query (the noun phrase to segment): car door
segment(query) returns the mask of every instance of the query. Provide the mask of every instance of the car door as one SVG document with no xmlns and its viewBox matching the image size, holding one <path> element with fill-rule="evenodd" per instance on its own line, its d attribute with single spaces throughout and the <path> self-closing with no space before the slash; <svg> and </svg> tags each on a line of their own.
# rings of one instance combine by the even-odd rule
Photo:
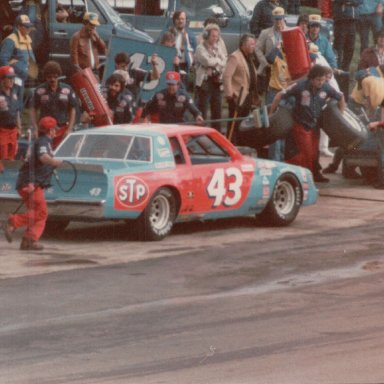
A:
<svg viewBox="0 0 384 384">
<path fill-rule="evenodd" d="M 255 168 L 253 161 L 235 160 L 210 135 L 197 133 L 194 135 L 185 135 L 183 138 L 191 164 L 192 174 L 194 189 L 194 212 L 208 215 L 211 218 L 229 217 L 244 214 L 247 210 L 244 204 L 248 197 L 250 192 Z"/>
</svg>

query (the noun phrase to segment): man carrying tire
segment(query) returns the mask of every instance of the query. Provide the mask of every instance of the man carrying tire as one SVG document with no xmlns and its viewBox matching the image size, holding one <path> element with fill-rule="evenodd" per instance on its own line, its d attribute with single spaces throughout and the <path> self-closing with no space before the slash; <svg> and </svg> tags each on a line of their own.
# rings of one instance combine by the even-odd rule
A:
<svg viewBox="0 0 384 384">
<path fill-rule="evenodd" d="M 345 108 L 345 102 L 343 94 L 337 91 L 326 82 L 327 68 L 319 65 L 314 65 L 309 72 L 307 79 L 299 81 L 287 89 L 277 94 L 274 99 L 271 108 L 271 114 L 275 111 L 281 101 L 293 97 L 294 101 L 293 117 L 294 121 L 293 128 L 293 135 L 297 149 L 297 153 L 286 162 L 305 167 L 311 170 L 314 176 L 315 182 L 324 182 L 329 181 L 320 172 L 315 165 L 318 157 L 319 140 L 320 132 L 319 122 L 322 109 L 325 105 L 329 97 L 337 100 L 340 111 L 343 112 Z"/>
</svg>

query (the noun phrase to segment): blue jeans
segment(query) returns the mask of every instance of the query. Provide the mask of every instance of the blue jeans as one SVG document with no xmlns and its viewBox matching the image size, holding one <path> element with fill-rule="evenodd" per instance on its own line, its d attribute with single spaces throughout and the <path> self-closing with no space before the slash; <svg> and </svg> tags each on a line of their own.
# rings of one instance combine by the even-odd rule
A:
<svg viewBox="0 0 384 384">
<path fill-rule="evenodd" d="M 360 52 L 369 47 L 369 36 L 371 30 L 374 38 L 376 33 L 381 30 L 383 25 L 381 17 L 375 14 L 366 14 L 360 15 L 359 24 L 359 31 L 361 43 Z"/>
<path fill-rule="evenodd" d="M 285 143 L 285 139 L 280 139 L 269 145 L 268 152 L 268 158 L 272 160 L 280 161 L 284 161 Z M 267 91 L 266 98 L 266 103 L 267 105 L 271 104 L 275 96 L 279 91 L 275 89 L 269 87 Z"/>
</svg>

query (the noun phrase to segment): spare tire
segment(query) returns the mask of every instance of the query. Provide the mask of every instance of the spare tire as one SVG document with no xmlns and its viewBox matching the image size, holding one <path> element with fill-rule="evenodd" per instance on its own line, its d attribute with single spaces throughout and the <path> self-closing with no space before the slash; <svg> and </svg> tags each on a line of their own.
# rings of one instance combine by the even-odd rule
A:
<svg viewBox="0 0 384 384">
<path fill-rule="evenodd" d="M 321 127 L 327 134 L 330 137 L 332 145 L 342 147 L 348 150 L 352 149 L 366 140 L 368 136 L 368 132 L 367 128 L 356 114 L 347 108 L 345 109 L 344 113 L 341 113 L 335 100 L 330 101 L 322 112 L 321 119 Z"/>
<path fill-rule="evenodd" d="M 274 141 L 285 138 L 291 130 L 294 122 L 292 115 L 292 107 L 285 105 L 280 105 L 276 111 L 270 116 L 270 126 L 269 128 L 271 132 L 272 138 L 274 138 Z"/>
<path fill-rule="evenodd" d="M 255 122 L 254 115 L 250 115 L 245 119 L 243 120 L 239 126 L 237 137 L 237 145 L 242 146 L 246 146 L 251 147 L 256 149 L 260 149 L 265 146 L 273 143 L 275 140 L 272 136 L 269 128 L 257 128 Z"/>
<path fill-rule="evenodd" d="M 254 116 L 250 115 L 240 123 L 238 133 L 237 144 L 240 145 L 250 146 L 257 149 L 273 143 L 277 140 L 286 138 L 293 125 L 292 110 L 291 106 L 282 105 L 269 117 L 269 127 L 259 128 L 256 127 Z"/>
</svg>

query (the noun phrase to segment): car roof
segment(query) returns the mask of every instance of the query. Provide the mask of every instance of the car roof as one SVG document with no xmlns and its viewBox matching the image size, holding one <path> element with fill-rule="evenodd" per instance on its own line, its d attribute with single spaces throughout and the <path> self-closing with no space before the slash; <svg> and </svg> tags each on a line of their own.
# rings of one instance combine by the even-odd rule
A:
<svg viewBox="0 0 384 384">
<path fill-rule="evenodd" d="M 190 125 L 168 124 L 159 124 L 145 123 L 143 124 L 129 124 L 113 125 L 101 127 L 87 129 L 73 132 L 76 134 L 82 134 L 86 133 L 99 134 L 117 134 L 152 135 L 164 134 L 168 136 L 173 136 L 177 134 L 194 134 L 199 133 L 203 134 L 215 132 L 215 129 L 211 128 Z"/>
</svg>

